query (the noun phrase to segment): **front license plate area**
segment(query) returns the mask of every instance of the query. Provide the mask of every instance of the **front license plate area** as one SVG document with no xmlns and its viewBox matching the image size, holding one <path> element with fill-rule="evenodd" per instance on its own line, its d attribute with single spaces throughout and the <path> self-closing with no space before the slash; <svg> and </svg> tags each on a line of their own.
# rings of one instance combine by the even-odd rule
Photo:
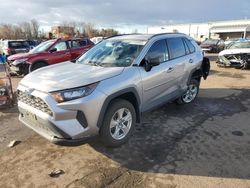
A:
<svg viewBox="0 0 250 188">
<path fill-rule="evenodd" d="M 28 111 L 24 111 L 22 115 L 23 115 L 25 119 L 26 119 L 30 122 L 35 122 L 33 123 L 37 122 L 37 116 L 34 114 Z"/>
</svg>

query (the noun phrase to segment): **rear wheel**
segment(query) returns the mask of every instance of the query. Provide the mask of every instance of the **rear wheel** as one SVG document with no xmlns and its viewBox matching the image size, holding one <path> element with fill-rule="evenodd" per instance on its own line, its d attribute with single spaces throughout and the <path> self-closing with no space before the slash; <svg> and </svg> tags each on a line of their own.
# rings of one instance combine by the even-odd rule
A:
<svg viewBox="0 0 250 188">
<path fill-rule="evenodd" d="M 101 138 L 105 145 L 112 147 L 116 147 L 121 145 L 127 141 L 132 133 L 136 120 L 136 113 L 134 107 L 131 103 L 126 100 L 121 99 L 117 99 L 111 103 L 106 112 L 102 127 L 101 126 L 100 134 Z"/>
<path fill-rule="evenodd" d="M 194 79 L 193 79 L 189 82 L 188 87 L 185 93 L 178 99 L 177 98 L 177 103 L 180 104 L 187 104 L 193 102 L 197 96 L 199 91 L 199 85 L 200 85 L 198 81 Z"/>
</svg>

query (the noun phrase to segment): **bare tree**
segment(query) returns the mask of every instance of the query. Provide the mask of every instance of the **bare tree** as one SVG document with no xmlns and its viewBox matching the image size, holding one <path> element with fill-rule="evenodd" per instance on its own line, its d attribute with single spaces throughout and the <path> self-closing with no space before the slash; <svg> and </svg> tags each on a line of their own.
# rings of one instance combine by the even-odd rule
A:
<svg viewBox="0 0 250 188">
<path fill-rule="evenodd" d="M 32 34 L 32 38 L 37 39 L 39 34 L 39 22 L 38 24 L 37 20 L 33 19 L 30 21 L 30 23 Z"/>
<path fill-rule="evenodd" d="M 88 37 L 91 38 L 96 36 L 100 33 L 98 31 L 95 27 L 93 23 L 86 23 L 85 26 L 85 31 Z"/>
<path fill-rule="evenodd" d="M 12 38 L 12 25 L 10 24 L 2 24 L 0 30 L 0 35 L 2 39 L 8 39 Z"/>
<path fill-rule="evenodd" d="M 32 37 L 32 30 L 31 26 L 29 22 L 24 22 L 20 24 L 20 26 L 22 29 L 25 35 L 26 40 L 27 39 L 31 39 Z"/>
</svg>

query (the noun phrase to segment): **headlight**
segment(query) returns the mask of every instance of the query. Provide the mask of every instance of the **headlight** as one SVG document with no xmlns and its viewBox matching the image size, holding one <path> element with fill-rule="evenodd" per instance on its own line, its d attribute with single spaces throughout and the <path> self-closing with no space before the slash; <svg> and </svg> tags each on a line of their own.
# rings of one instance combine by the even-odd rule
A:
<svg viewBox="0 0 250 188">
<path fill-rule="evenodd" d="M 93 83 L 95 84 L 91 84 L 83 87 L 69 89 L 61 91 L 53 92 L 51 94 L 55 100 L 56 101 L 59 103 L 68 101 L 84 97 L 90 95 L 95 89 L 98 83 Z"/>
<path fill-rule="evenodd" d="M 0 86 L 0 98 L 2 96 L 6 96 L 7 94 L 7 88 L 2 86 Z"/>
<path fill-rule="evenodd" d="M 25 59 L 19 59 L 14 61 L 12 64 L 16 66 L 17 65 L 23 63 L 29 59 L 27 58 L 23 58 Z"/>
</svg>

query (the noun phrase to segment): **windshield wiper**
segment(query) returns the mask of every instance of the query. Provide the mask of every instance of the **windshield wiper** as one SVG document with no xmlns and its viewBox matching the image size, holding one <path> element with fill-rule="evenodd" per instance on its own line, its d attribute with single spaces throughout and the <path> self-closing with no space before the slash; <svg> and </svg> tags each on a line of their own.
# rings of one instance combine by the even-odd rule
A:
<svg viewBox="0 0 250 188">
<path fill-rule="evenodd" d="M 100 64 L 99 64 L 95 61 L 90 61 L 86 64 L 90 64 L 96 66 L 100 66 Z"/>
</svg>

